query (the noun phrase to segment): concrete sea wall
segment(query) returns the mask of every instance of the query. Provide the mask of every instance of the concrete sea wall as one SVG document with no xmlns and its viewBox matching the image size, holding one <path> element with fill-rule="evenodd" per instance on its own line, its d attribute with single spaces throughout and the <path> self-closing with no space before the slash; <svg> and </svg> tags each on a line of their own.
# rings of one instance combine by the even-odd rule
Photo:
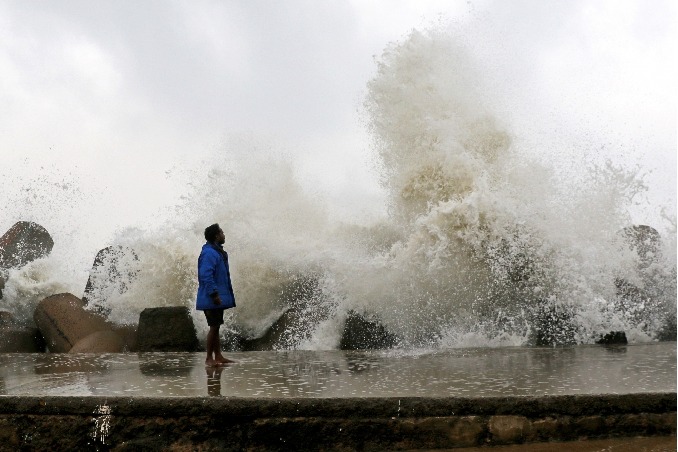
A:
<svg viewBox="0 0 678 452">
<path fill-rule="evenodd" d="M 166 397 L 67 397 L 0 396 L 0 450 L 281 450 L 399 450 L 452 448 L 456 447 L 640 436 L 676 435 L 676 392 L 616 395 L 574 395 L 537 397 L 371 398 L 294 398 Z"/>
</svg>

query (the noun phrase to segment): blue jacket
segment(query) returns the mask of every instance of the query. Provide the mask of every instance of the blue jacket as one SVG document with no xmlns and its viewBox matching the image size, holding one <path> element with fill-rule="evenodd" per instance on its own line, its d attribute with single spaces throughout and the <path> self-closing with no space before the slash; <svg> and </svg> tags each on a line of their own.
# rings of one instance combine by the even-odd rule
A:
<svg viewBox="0 0 678 452">
<path fill-rule="evenodd" d="M 199 285 L 197 294 L 196 307 L 197 310 L 221 309 L 226 309 L 235 307 L 235 299 L 231 283 L 227 253 L 220 246 L 209 243 L 205 243 L 202 248 L 198 261 L 198 275 Z M 221 305 L 216 305 L 212 300 L 211 295 L 217 293 L 219 294 L 221 301 Z"/>
</svg>

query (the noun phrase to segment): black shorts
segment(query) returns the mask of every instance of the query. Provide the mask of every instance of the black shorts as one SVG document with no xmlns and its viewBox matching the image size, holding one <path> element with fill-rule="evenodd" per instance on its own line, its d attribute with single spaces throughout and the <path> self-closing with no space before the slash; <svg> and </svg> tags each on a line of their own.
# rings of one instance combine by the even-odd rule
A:
<svg viewBox="0 0 678 452">
<path fill-rule="evenodd" d="M 209 309 L 203 311 L 207 320 L 208 326 L 221 326 L 224 322 L 223 317 L 224 319 L 224 309 Z"/>
</svg>

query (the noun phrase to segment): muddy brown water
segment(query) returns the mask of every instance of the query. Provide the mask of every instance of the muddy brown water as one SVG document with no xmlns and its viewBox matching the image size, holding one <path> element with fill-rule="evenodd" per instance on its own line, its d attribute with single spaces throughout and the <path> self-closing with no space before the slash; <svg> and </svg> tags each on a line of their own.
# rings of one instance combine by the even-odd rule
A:
<svg viewBox="0 0 678 452">
<path fill-rule="evenodd" d="M 598 440 L 585 440 L 574 442 L 557 442 L 530 444 L 522 444 L 506 446 L 461 448 L 449 449 L 447 451 L 462 452 L 554 452 L 558 451 L 569 452 L 672 452 L 677 450 L 676 441 L 676 436 L 670 437 L 628 438 Z M 436 452 L 443 452 L 439 448 Z"/>
</svg>

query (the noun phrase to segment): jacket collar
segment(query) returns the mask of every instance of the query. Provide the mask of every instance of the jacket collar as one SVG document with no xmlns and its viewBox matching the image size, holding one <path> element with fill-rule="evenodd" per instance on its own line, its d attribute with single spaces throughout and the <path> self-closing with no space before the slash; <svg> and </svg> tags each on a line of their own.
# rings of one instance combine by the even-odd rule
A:
<svg viewBox="0 0 678 452">
<path fill-rule="evenodd" d="M 226 252 L 223 248 L 223 246 L 215 243 L 207 242 L 204 246 L 213 248 L 214 249 L 219 252 L 222 256 L 227 256 L 227 254 Z"/>
</svg>

